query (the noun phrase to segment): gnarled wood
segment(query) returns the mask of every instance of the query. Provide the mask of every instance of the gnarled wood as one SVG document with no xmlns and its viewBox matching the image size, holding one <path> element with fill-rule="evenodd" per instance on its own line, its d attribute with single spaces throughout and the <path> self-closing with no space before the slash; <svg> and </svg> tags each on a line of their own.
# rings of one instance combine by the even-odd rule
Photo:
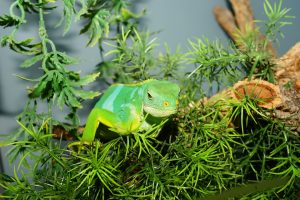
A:
<svg viewBox="0 0 300 200">
<path fill-rule="evenodd" d="M 249 0 L 230 0 L 232 6 L 234 11 L 235 20 L 242 34 L 246 33 L 248 28 L 252 30 L 256 29 L 255 28 L 254 18 L 251 6 Z"/>
<path fill-rule="evenodd" d="M 231 90 L 231 96 L 239 100 L 245 98 L 245 96 L 249 96 L 249 97 L 254 99 L 257 100 L 258 105 L 264 108 L 272 109 L 277 107 L 282 104 L 282 99 L 280 90 L 278 86 L 263 80 L 243 80 L 245 81 L 240 81 L 235 84 Z"/>
<path fill-rule="evenodd" d="M 253 97 L 257 97 L 262 100 L 258 105 L 264 108 L 273 109 L 273 117 L 284 121 L 288 124 L 294 127 L 297 132 L 300 133 L 300 42 L 297 43 L 281 57 L 277 58 L 275 49 L 270 41 L 267 47 L 267 51 L 274 57 L 270 62 L 274 64 L 274 72 L 276 81 L 276 85 L 263 81 L 253 80 L 249 82 L 247 81 L 240 81 L 233 86 L 233 90 L 229 89 L 225 92 L 223 91 L 215 95 L 205 102 L 212 102 L 219 97 L 228 98 L 228 94 L 232 98 L 239 99 L 243 98 L 243 95 L 247 95 Z M 246 35 L 248 30 L 251 31 L 255 31 L 255 24 L 253 14 L 249 0 L 230 0 L 234 13 L 233 13 L 228 9 L 217 6 L 214 9 L 214 14 L 218 23 L 237 45 L 241 50 L 244 46 L 239 43 L 239 37 L 243 37 L 243 34 Z M 265 40 L 265 36 L 259 32 L 257 41 Z"/>
<path fill-rule="evenodd" d="M 239 41 L 239 37 L 240 37 L 246 34 L 250 31 L 254 31 L 258 32 L 257 35 L 257 40 L 260 41 L 265 40 L 266 38 L 263 34 L 259 33 L 256 29 L 255 22 L 251 6 L 249 0 L 230 0 L 230 2 L 234 11 L 234 13 L 232 13 L 229 9 L 220 7 L 221 6 L 215 6 L 214 11 L 214 13 L 216 20 L 223 29 L 231 38 L 242 50 L 243 46 L 243 45 L 238 43 Z M 267 47 L 268 52 L 274 57 L 277 55 L 276 51 L 271 42 L 268 42 Z"/>
<path fill-rule="evenodd" d="M 238 27 L 236 26 L 234 17 L 232 13 L 227 9 L 220 6 L 215 6 L 213 11 L 217 21 L 219 24 L 231 38 L 235 40 L 236 39 L 234 39 L 236 35 L 235 32 L 237 31 Z"/>
<path fill-rule="evenodd" d="M 275 65 L 276 63 L 275 71 L 275 75 L 277 80 L 280 85 L 284 85 L 290 81 L 294 84 L 296 88 L 299 87 L 300 73 L 300 42 L 298 42 L 291 48 L 282 56 L 279 58 L 274 60 Z"/>
</svg>

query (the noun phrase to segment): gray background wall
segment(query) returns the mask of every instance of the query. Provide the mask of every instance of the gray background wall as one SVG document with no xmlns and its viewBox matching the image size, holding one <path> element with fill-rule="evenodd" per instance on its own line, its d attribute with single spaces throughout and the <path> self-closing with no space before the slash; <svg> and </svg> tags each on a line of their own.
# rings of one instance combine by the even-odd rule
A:
<svg viewBox="0 0 300 200">
<path fill-rule="evenodd" d="M 147 15 L 143 21 L 143 27 L 147 28 L 151 31 L 161 31 L 157 36 L 161 45 L 157 51 L 163 50 L 163 44 L 166 43 L 174 50 L 179 45 L 184 52 L 189 44 L 186 40 L 204 36 L 212 40 L 219 39 L 226 45 L 227 38 L 216 22 L 213 15 L 212 10 L 215 5 L 227 6 L 225 0 L 190 0 L 186 1 L 180 0 L 142 0 L 134 6 L 138 12 L 147 7 Z M 18 55 L 7 48 L 0 48 L 0 134 L 6 134 L 14 130 L 17 125 L 14 117 L 21 112 L 26 102 L 26 88 L 30 83 L 19 79 L 14 75 L 17 74 L 33 78 L 37 77 L 42 72 L 36 68 L 23 70 L 18 67 L 26 57 Z M 62 37 L 62 28 L 53 28 L 58 21 L 61 13 L 57 12 L 47 16 L 46 20 L 50 19 L 48 24 L 50 38 L 54 40 L 58 46 L 69 54 L 80 59 L 80 63 L 72 68 L 81 71 L 83 75 L 92 72 L 96 63 L 100 60 L 97 47 L 90 48 L 84 47 L 87 41 L 87 37 L 83 35 L 78 35 L 81 26 L 76 22 L 66 37 Z M 291 21 L 295 24 L 286 27 L 283 31 L 286 37 L 280 40 L 280 45 L 277 51 L 281 54 L 287 50 L 296 42 L 300 40 L 300 36 L 299 23 L 300 15 L 297 11 L 300 6 L 300 1 L 296 0 L 286 0 L 283 5 L 292 9 L 290 14 L 297 17 Z M 23 28 L 18 35 L 19 40 L 30 37 L 39 38 L 36 32 L 38 24 L 34 17 L 33 18 L 28 20 L 29 25 Z M 259 0 L 252 0 L 252 5 L 256 19 L 265 19 L 263 8 L 263 1 Z M 4 171 L 10 175 L 13 171 L 13 167 L 8 165 L 5 155 L 6 149 L 2 149 L 1 154 Z M 0 8 L 0 15 L 8 13 L 10 1 L 1 1 Z M 11 29 L 4 29 L 0 28 L 0 36 L 10 33 Z M 65 114 L 58 110 L 56 111 L 58 118 L 63 118 Z M 82 122 L 84 122 L 86 117 L 87 112 L 81 111 Z"/>
</svg>

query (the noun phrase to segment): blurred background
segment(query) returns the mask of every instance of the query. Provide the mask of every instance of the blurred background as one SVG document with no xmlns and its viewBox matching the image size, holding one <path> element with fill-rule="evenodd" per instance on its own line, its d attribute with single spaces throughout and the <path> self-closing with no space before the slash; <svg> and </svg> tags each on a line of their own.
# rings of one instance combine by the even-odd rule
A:
<svg viewBox="0 0 300 200">
<path fill-rule="evenodd" d="M 212 10 L 215 5 L 228 6 L 225 0 L 208 0 L 204 1 L 194 0 L 185 1 L 179 0 L 141 0 L 132 5 L 135 12 L 140 12 L 144 9 L 148 10 L 146 16 L 142 19 L 141 24 L 144 29 L 153 32 L 159 32 L 156 36 L 160 45 L 157 49 L 157 52 L 163 51 L 165 42 L 174 51 L 179 45 L 183 53 L 188 47 L 188 39 L 193 39 L 196 37 L 205 37 L 211 40 L 219 39 L 226 47 L 229 39 L 216 22 Z M 26 88 L 30 86 L 30 82 L 22 80 L 15 75 L 19 75 L 34 79 L 42 72 L 37 68 L 21 69 L 19 66 L 27 57 L 19 55 L 11 50 L 7 47 L 0 48 L 0 135 L 8 134 L 15 130 L 17 126 L 15 118 L 22 110 L 27 101 Z M 95 66 L 100 60 L 99 52 L 97 47 L 85 47 L 88 40 L 86 35 L 79 35 L 79 32 L 83 25 L 78 22 L 74 23 L 69 33 L 63 37 L 63 27 L 54 27 L 59 21 L 63 10 L 57 9 L 57 11 L 47 16 L 46 18 L 49 36 L 55 43 L 59 49 L 74 57 L 78 58 L 80 63 L 71 68 L 80 71 L 84 75 L 93 72 Z M 292 0 L 285 0 L 283 6 L 291 9 L 289 14 L 297 17 L 291 20 L 293 24 L 284 28 L 283 32 L 286 37 L 279 40 L 280 46 L 276 45 L 279 55 L 283 54 L 294 44 L 300 40 L 300 12 L 297 12 L 300 7 L 300 1 Z M 33 38 L 38 38 L 38 25 L 37 16 L 33 15 L 27 22 L 27 26 L 22 28 L 18 34 L 18 39 Z M 13 174 L 14 166 L 9 166 L 5 154 L 8 148 L 1 148 L 0 170 L 8 174 Z M 251 0 L 254 13 L 256 19 L 266 19 L 263 7 L 263 1 L 259 0 Z M 0 15 L 7 14 L 11 1 L 1 1 L 0 8 Z M 81 122 L 84 123 L 90 106 L 86 106 L 86 108 L 80 111 Z M 6 29 L 0 28 L 0 37 L 10 33 L 11 29 Z M 65 114 L 57 108 L 57 118 L 64 118 Z M 86 104 L 91 104 L 91 102 L 86 102 Z M 97 86 L 92 88 L 96 90 Z M 271 3 L 275 1 L 270 0 Z"/>
</svg>

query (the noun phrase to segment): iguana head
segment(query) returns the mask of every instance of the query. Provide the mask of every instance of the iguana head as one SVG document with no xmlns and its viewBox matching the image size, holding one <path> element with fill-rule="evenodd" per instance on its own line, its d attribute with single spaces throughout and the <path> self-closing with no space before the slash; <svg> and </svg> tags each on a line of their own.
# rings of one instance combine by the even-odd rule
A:
<svg viewBox="0 0 300 200">
<path fill-rule="evenodd" d="M 177 109 L 179 89 L 178 85 L 175 84 L 168 81 L 153 80 L 149 80 L 149 81 L 146 85 L 144 92 L 143 108 L 145 112 L 155 117 L 165 117 L 175 113 Z"/>
</svg>

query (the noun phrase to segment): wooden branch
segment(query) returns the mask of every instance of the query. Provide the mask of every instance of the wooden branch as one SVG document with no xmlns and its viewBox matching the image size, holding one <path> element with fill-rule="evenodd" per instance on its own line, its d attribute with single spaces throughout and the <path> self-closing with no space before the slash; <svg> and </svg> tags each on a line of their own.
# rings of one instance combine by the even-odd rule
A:
<svg viewBox="0 0 300 200">
<path fill-rule="evenodd" d="M 275 65 L 276 63 L 275 74 L 276 78 L 280 85 L 283 85 L 290 81 L 293 82 L 297 90 L 297 86 L 299 89 L 300 73 L 300 42 L 298 42 L 284 54 L 284 55 L 279 58 L 274 60 Z"/>
<path fill-rule="evenodd" d="M 245 48 L 238 39 L 242 36 L 246 34 L 250 31 L 258 32 L 257 39 L 257 41 L 262 41 L 266 39 L 266 38 L 263 34 L 259 33 L 256 28 L 253 14 L 251 6 L 249 0 L 230 0 L 232 6 L 234 11 L 234 15 L 228 8 L 223 8 L 219 6 L 215 6 L 214 10 L 213 10 L 216 20 L 223 29 L 231 38 L 237 45 L 241 49 Z M 268 52 L 274 57 L 278 56 L 277 55 L 276 51 L 271 42 L 268 42 L 267 47 Z"/>
<path fill-rule="evenodd" d="M 258 80 L 249 80 L 251 81 L 246 80 L 237 82 L 230 91 L 231 93 L 231 97 L 232 97 L 239 100 L 245 98 L 245 96 L 248 96 L 254 99 L 256 99 L 259 106 L 264 108 L 271 109 L 275 108 L 282 104 L 282 96 L 280 91 L 279 86 L 273 84 L 266 81 L 261 80 L 257 79 Z"/>
<path fill-rule="evenodd" d="M 234 17 L 231 12 L 227 9 L 220 6 L 215 6 L 213 10 L 215 16 L 217 21 L 219 24 L 231 38 L 235 41 L 235 36 L 236 36 L 235 32 L 237 31 L 238 27 L 236 26 Z"/>
<path fill-rule="evenodd" d="M 236 22 L 242 34 L 245 34 L 247 31 L 247 29 L 252 30 L 256 29 L 255 28 L 254 18 L 251 6 L 249 0 L 230 0 L 232 6 L 234 11 L 235 19 Z"/>
<path fill-rule="evenodd" d="M 300 134 L 300 97 L 299 93 L 292 89 L 287 90 L 283 87 L 261 80 L 255 79 L 250 81 L 246 80 L 240 81 L 238 82 L 232 87 L 222 91 L 209 98 L 205 98 L 194 104 L 190 107 L 199 106 L 200 103 L 206 105 L 213 105 L 220 101 L 226 101 L 229 99 L 234 99 L 239 100 L 243 99 L 246 95 L 253 98 L 257 100 L 258 106 L 265 108 L 267 113 L 270 113 L 270 117 L 282 120 L 286 124 L 291 126 L 294 131 Z M 225 103 L 224 109 L 221 109 L 225 116 L 228 111 L 228 107 Z M 235 127 L 233 123 L 229 123 L 229 127 Z"/>
<path fill-rule="evenodd" d="M 219 99 L 234 98 L 238 100 L 243 98 L 246 95 L 259 98 L 265 103 L 258 103 L 258 105 L 266 109 L 272 109 L 274 112 L 274 118 L 281 119 L 286 123 L 293 126 L 299 134 L 300 132 L 300 42 L 294 45 L 289 51 L 279 58 L 276 55 L 276 51 L 271 42 L 269 42 L 267 46 L 267 50 L 272 56 L 274 58 L 270 61 L 275 65 L 274 72 L 277 83 L 276 85 L 263 81 L 258 80 L 246 81 L 241 81 L 237 83 L 230 89 L 225 90 L 202 102 L 203 103 L 213 103 Z M 249 0 L 230 0 L 234 13 L 232 13 L 229 9 L 218 6 L 214 7 L 214 14 L 217 21 L 223 29 L 231 38 L 242 51 L 244 47 L 240 41 L 240 38 L 246 35 L 248 31 L 258 31 L 255 26 L 253 14 Z M 264 35 L 259 32 L 256 40 L 259 42 L 266 39 Z M 285 86 L 289 82 L 289 89 Z"/>
<path fill-rule="evenodd" d="M 300 80 L 296 80 L 295 83 L 295 88 L 298 92 L 299 94 L 300 92 Z"/>
<path fill-rule="evenodd" d="M 57 139 L 61 139 L 69 141 L 73 141 L 75 139 L 73 135 L 62 126 L 60 125 L 54 125 L 53 128 L 53 138 Z M 84 127 L 80 127 L 82 126 L 78 127 L 76 131 L 78 134 L 82 134 L 84 129 Z"/>
<path fill-rule="evenodd" d="M 275 110 L 275 117 L 282 119 L 288 119 L 286 123 L 294 127 L 295 127 L 297 132 L 300 133 L 300 42 L 298 42 L 281 57 L 275 60 L 274 63 L 276 64 L 275 69 L 275 76 L 283 94 L 284 102 L 280 109 Z M 290 88 L 285 87 L 285 85 L 290 82 Z"/>
</svg>

